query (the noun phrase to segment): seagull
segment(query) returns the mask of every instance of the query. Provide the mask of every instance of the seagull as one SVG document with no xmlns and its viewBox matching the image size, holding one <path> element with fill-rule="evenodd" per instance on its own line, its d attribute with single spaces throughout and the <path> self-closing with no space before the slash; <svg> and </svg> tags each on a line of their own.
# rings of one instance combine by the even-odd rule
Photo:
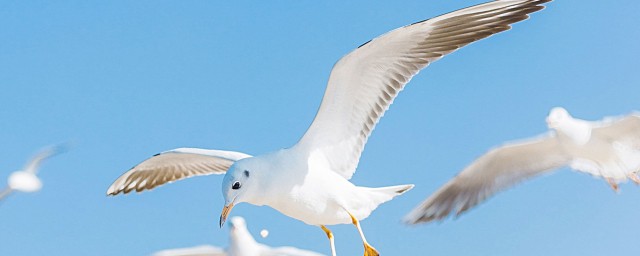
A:
<svg viewBox="0 0 640 256">
<path fill-rule="evenodd" d="M 60 145 L 44 148 L 38 153 L 24 166 L 22 170 L 16 171 L 11 174 L 8 179 L 8 186 L 0 192 L 0 200 L 1 200 L 10 195 L 14 191 L 25 192 L 27 193 L 39 191 L 42 187 L 42 183 L 37 175 L 40 166 L 44 160 L 66 151 L 66 146 Z"/>
<path fill-rule="evenodd" d="M 198 175 L 223 174 L 222 191 L 225 202 L 219 222 L 221 227 L 234 206 L 244 202 L 259 206 L 267 205 L 290 217 L 321 228 L 329 239 L 332 255 L 335 255 L 334 236 L 326 225 L 353 224 L 357 229 L 364 246 L 364 255 L 380 255 L 367 241 L 359 222 L 367 217 L 381 204 L 411 189 L 414 185 L 404 185 L 374 188 L 356 186 L 349 181 L 356 169 L 362 152 L 371 132 L 397 95 L 414 75 L 431 63 L 468 44 L 509 29 L 511 24 L 527 19 L 529 14 L 543 9 L 542 4 L 551 0 L 498 0 L 466 8 L 393 30 L 362 45 L 339 60 L 332 69 L 324 96 L 314 120 L 302 138 L 293 146 L 258 156 L 233 151 L 180 148 L 163 152 L 144 161 L 119 177 L 107 190 L 108 195 L 147 190 L 163 184 Z"/>
<path fill-rule="evenodd" d="M 253 237 L 247 229 L 245 220 L 241 217 L 235 216 L 230 219 L 230 229 L 229 246 L 226 250 L 216 247 L 208 245 L 203 245 L 189 248 L 173 249 L 165 250 L 154 253 L 153 256 L 322 256 L 322 254 L 310 251 L 303 250 L 292 247 L 277 247 L 273 248 L 255 241 Z"/>
<path fill-rule="evenodd" d="M 635 113 L 622 117 L 607 117 L 600 121 L 592 122 L 573 118 L 565 108 L 557 107 L 551 110 L 546 120 L 550 132 L 532 139 L 508 143 L 490 151 L 476 160 L 422 203 L 405 217 L 405 222 L 412 224 L 424 223 L 445 218 L 450 214 L 458 216 L 494 194 L 527 179 L 567 166 L 577 171 L 603 178 L 614 191 L 618 191 L 618 183 L 630 180 L 639 185 L 640 183 L 637 173 L 640 169 L 640 113 Z"/>
</svg>

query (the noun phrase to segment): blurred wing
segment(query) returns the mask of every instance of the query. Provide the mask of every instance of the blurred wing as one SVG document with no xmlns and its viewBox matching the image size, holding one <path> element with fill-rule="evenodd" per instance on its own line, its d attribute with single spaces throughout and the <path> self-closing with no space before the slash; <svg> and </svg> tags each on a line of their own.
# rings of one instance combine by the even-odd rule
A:
<svg viewBox="0 0 640 256">
<path fill-rule="evenodd" d="M 44 160 L 59 154 L 67 151 L 68 147 L 64 145 L 59 145 L 48 147 L 42 150 L 30 159 L 30 161 L 24 166 L 23 170 L 30 173 L 37 174 L 40 166 Z"/>
<path fill-rule="evenodd" d="M 459 215 L 496 193 L 534 176 L 569 164 L 571 157 L 563 152 L 555 135 L 548 135 L 539 138 L 519 143 L 512 143 L 492 150 L 475 161 L 437 191 L 406 216 L 404 220 L 409 224 L 414 224 L 442 219 L 452 214 Z"/>
<path fill-rule="evenodd" d="M 152 256 L 225 256 L 227 255 L 223 249 L 216 247 L 207 245 L 198 246 L 189 248 L 172 249 L 155 252 Z"/>
<path fill-rule="evenodd" d="M 595 128 L 592 130 L 593 136 L 601 136 L 605 138 L 609 138 L 610 141 L 617 141 L 630 146 L 635 149 L 640 149 L 640 113 L 635 113 L 624 117 L 616 118 L 609 118 L 595 124 Z"/>
<path fill-rule="evenodd" d="M 325 256 L 322 254 L 310 251 L 299 249 L 292 247 L 279 247 L 275 248 L 272 248 L 266 252 L 259 256 Z"/>
<path fill-rule="evenodd" d="M 1 191 L 0 192 L 0 201 L 7 197 L 11 194 L 13 190 L 8 186 Z"/>
<path fill-rule="evenodd" d="M 300 149 L 309 152 L 311 161 L 328 164 L 331 169 L 348 179 L 353 175 L 357 166 L 360 156 L 368 137 L 379 120 L 398 94 L 414 75 L 431 63 L 468 44 L 506 30 L 510 29 L 510 24 L 527 19 L 527 14 L 543 9 L 540 5 L 551 0 L 508 0 L 495 1 L 459 10 L 431 19 L 393 30 L 361 46 L 338 61 L 332 70 L 320 108 L 313 122 L 306 133 L 298 143 Z"/>
<path fill-rule="evenodd" d="M 131 169 L 118 178 L 109 188 L 107 192 L 108 195 L 116 195 L 120 193 L 128 193 L 135 189 L 138 192 L 155 188 L 157 186 L 194 176 L 208 175 L 213 174 L 224 174 L 235 161 L 252 156 L 243 153 L 237 152 L 217 150 L 209 150 L 193 148 L 179 148 L 158 154 L 144 161 Z"/>
</svg>

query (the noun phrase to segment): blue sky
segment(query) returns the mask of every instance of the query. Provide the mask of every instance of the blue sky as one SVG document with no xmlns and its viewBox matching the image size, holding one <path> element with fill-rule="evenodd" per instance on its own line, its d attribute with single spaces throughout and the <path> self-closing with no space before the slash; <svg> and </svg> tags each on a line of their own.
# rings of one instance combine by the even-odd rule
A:
<svg viewBox="0 0 640 256">
<path fill-rule="evenodd" d="M 223 201 L 220 191 L 221 175 L 185 180 L 141 194 L 106 198 L 106 189 L 120 174 L 154 153 L 178 147 L 195 147 L 236 150 L 256 155 L 293 145 L 306 130 L 317 110 L 331 67 L 339 58 L 367 40 L 395 28 L 483 1 L 304 2 L 292 1 L 222 3 L 209 1 L 0 1 L 0 99 L 0 179 L 4 179 L 42 146 L 70 140 L 75 141 L 75 149 L 44 164 L 42 171 L 43 190 L 34 194 L 17 194 L 0 204 L 0 255 L 146 255 L 158 250 L 204 244 L 227 245 L 228 230 L 216 227 Z M 373 132 L 352 182 L 365 187 L 415 183 L 414 190 L 383 205 L 361 224 L 370 242 L 385 255 L 631 255 L 636 253 L 640 188 L 628 183 L 619 195 L 612 192 L 605 182 L 565 169 L 501 193 L 462 217 L 436 224 L 407 227 L 399 222 L 405 214 L 474 159 L 501 142 L 538 135 L 546 130 L 544 119 L 553 106 L 563 106 L 577 117 L 593 120 L 640 110 L 639 101 L 640 5 L 637 1 L 623 0 L 614 4 L 604 1 L 557 1 L 547 4 L 548 8 L 504 33 L 473 44 L 433 64 L 412 80 Z M 272 209 L 245 204 L 237 206 L 232 214 L 244 216 L 253 234 L 266 227 L 271 236 L 257 241 L 272 245 L 291 245 L 329 254 L 328 242 L 320 229 L 289 218 Z M 361 255 L 362 247 L 357 231 L 350 225 L 333 226 L 339 255 Z"/>
</svg>

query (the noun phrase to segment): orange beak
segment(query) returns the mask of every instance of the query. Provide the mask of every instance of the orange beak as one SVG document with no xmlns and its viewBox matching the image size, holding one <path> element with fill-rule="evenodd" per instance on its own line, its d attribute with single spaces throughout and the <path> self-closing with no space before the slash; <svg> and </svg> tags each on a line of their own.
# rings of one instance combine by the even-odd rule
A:
<svg viewBox="0 0 640 256">
<path fill-rule="evenodd" d="M 234 204 L 233 202 L 228 205 L 225 205 L 222 211 L 220 218 L 220 223 L 219 221 L 220 228 L 222 228 L 228 216 L 228 215 L 234 206 Z"/>
</svg>

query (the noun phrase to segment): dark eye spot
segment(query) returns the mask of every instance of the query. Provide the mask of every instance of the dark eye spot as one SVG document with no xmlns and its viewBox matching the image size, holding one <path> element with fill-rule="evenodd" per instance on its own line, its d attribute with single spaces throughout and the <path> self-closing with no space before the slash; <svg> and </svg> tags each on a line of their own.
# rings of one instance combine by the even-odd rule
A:
<svg viewBox="0 0 640 256">
<path fill-rule="evenodd" d="M 232 186 L 232 189 L 236 190 L 240 188 L 241 188 L 241 183 L 239 181 L 235 181 Z"/>
<path fill-rule="evenodd" d="M 250 175 L 248 170 L 244 170 L 244 172 L 243 172 L 246 177 L 249 177 Z"/>
</svg>

